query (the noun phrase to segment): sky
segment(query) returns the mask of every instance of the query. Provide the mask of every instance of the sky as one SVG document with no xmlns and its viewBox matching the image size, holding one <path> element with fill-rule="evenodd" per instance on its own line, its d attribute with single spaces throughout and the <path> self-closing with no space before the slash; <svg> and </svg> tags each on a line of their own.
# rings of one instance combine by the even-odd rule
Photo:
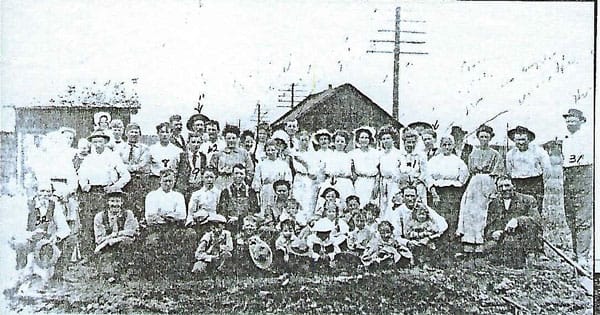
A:
<svg viewBox="0 0 600 315">
<path fill-rule="evenodd" d="M 295 82 L 304 95 L 347 83 L 352 84 L 391 114 L 393 54 L 368 54 L 367 50 L 393 50 L 392 43 L 370 43 L 373 39 L 393 40 L 393 33 L 378 29 L 393 29 L 395 7 L 401 6 L 401 19 L 425 21 L 425 23 L 401 22 L 401 30 L 426 32 L 422 34 L 401 33 L 401 40 L 426 41 L 423 45 L 406 44 L 400 50 L 428 52 L 428 55 L 400 55 L 400 121 L 405 124 L 417 120 L 437 122 L 443 134 L 452 123 L 471 130 L 501 111 L 509 110 L 489 124 L 498 130 L 526 124 L 544 140 L 553 138 L 563 123 L 561 114 L 571 107 L 582 109 L 590 118 L 592 113 L 594 3 L 387 1 L 218 1 L 202 0 L 160 1 L 149 0 L 135 1 L 2 1 L 2 63 L 0 101 L 3 106 L 29 104 L 33 99 L 46 100 L 64 92 L 68 85 L 90 86 L 92 82 L 125 81 L 138 93 L 142 108 L 133 120 L 139 122 L 146 133 L 153 133 L 153 127 L 174 113 L 187 117 L 193 113 L 200 93 L 205 95 L 203 113 L 222 121 L 250 127 L 258 101 L 272 122 L 287 111 L 278 101 L 280 92 Z M 2 128 L 10 128 L 12 117 L 3 110 Z M 494 140 L 503 143 L 503 135 Z"/>
</svg>

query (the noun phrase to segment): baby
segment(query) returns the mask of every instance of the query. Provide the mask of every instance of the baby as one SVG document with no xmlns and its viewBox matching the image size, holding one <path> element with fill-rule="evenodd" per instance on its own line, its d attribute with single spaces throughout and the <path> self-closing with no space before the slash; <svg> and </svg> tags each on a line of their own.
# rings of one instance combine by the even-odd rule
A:
<svg viewBox="0 0 600 315">
<path fill-rule="evenodd" d="M 421 203 L 417 203 L 409 218 L 405 228 L 405 236 L 409 241 L 413 241 L 426 246 L 431 249 L 435 249 L 435 244 L 431 241 L 438 233 L 436 224 L 431 217 L 428 208 Z"/>
<path fill-rule="evenodd" d="M 412 263 L 412 255 L 406 247 L 399 244 L 398 242 L 393 236 L 394 226 L 388 221 L 382 221 L 377 226 L 377 232 L 367 247 L 361 259 L 364 265 L 368 266 L 374 263 L 380 264 L 384 262 L 389 265 L 396 265 L 403 257 L 409 259 Z"/>
</svg>

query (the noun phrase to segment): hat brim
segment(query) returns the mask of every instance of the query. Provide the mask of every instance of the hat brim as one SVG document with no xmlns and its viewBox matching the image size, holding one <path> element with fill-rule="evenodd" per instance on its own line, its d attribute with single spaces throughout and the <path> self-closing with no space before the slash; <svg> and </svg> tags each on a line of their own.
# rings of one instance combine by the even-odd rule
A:
<svg viewBox="0 0 600 315">
<path fill-rule="evenodd" d="M 273 259 L 273 255 L 271 250 L 269 246 L 265 243 L 259 243 L 255 245 L 250 245 L 249 252 L 250 252 L 250 256 L 253 262 L 259 269 L 263 269 L 264 270 L 269 268 L 272 264 Z M 259 258 L 261 257 L 258 257 L 258 253 L 256 249 L 255 248 L 257 247 L 262 247 L 267 249 L 268 250 L 268 254 L 265 261 Z"/>
<path fill-rule="evenodd" d="M 515 134 L 520 133 L 524 133 L 528 135 L 529 141 L 531 141 L 535 140 L 536 136 L 533 132 L 527 129 L 525 130 L 519 130 L 513 129 L 508 131 L 508 137 L 511 141 L 515 142 L 514 141 Z"/>
<path fill-rule="evenodd" d="M 197 120 L 201 120 L 205 122 L 210 120 L 206 115 L 202 114 L 194 114 L 188 119 L 186 123 L 186 127 L 189 131 L 193 131 L 193 125 Z"/>
<path fill-rule="evenodd" d="M 324 198 L 325 198 L 325 195 L 330 191 L 334 191 L 336 195 L 336 198 L 340 199 L 340 194 L 335 188 L 331 187 L 328 187 L 324 189 L 320 196 Z"/>
<path fill-rule="evenodd" d="M 110 140 L 110 137 L 106 135 L 90 135 L 92 136 L 88 136 L 87 139 L 90 143 L 93 138 L 102 138 L 107 142 L 111 141 Z"/>
<path fill-rule="evenodd" d="M 578 120 L 585 122 L 587 121 L 586 117 L 582 116 L 580 116 L 569 114 L 567 114 L 569 113 L 561 115 L 565 118 L 565 119 L 569 117 L 576 117 L 580 119 Z"/>
</svg>

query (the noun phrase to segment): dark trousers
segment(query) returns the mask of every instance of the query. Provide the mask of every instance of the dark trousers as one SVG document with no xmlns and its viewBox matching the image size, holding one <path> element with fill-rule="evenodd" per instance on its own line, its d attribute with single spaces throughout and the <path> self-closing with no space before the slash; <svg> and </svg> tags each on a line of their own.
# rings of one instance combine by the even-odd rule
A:
<svg viewBox="0 0 600 315">
<path fill-rule="evenodd" d="M 136 173 L 131 173 L 131 179 L 127 185 L 123 189 L 126 195 L 124 203 L 125 205 L 124 209 L 130 209 L 134 214 L 136 218 L 140 221 L 144 219 L 145 203 L 145 198 L 148 193 L 152 190 L 156 190 L 159 186 L 155 187 L 149 182 L 148 175 L 144 174 Z"/>
<path fill-rule="evenodd" d="M 564 169 L 564 205 L 567 222 L 570 229 L 573 243 L 574 251 L 578 259 L 587 259 L 591 250 L 592 227 L 593 209 L 594 205 L 593 194 L 593 165 L 579 166 L 569 167 Z"/>
<path fill-rule="evenodd" d="M 82 192 L 79 197 L 80 203 L 80 210 L 79 214 L 80 220 L 80 228 L 78 238 L 81 255 L 85 258 L 89 258 L 92 254 L 95 247 L 93 224 L 94 215 L 106 207 L 105 193 L 102 186 L 93 186 L 89 192 Z"/>
</svg>

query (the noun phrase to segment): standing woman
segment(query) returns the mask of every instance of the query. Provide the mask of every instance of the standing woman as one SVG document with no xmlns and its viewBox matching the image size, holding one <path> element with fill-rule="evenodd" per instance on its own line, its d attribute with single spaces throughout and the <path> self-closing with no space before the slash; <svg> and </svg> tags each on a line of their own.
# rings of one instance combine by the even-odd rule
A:
<svg viewBox="0 0 600 315">
<path fill-rule="evenodd" d="M 481 246 L 484 241 L 483 237 L 486 224 L 489 196 L 495 192 L 495 184 L 493 176 L 501 175 L 503 162 L 499 153 L 489 147 L 489 143 L 494 134 L 493 129 L 486 125 L 482 125 L 476 130 L 476 135 L 481 145 L 473 149 L 468 158 L 468 168 L 472 176 L 461 201 L 458 225 L 456 233 L 461 239 L 464 244 L 464 251 L 468 253 L 477 252 L 481 252 Z"/>
<path fill-rule="evenodd" d="M 292 193 L 295 199 L 299 202 L 302 207 L 300 217 L 308 220 L 308 218 L 312 217 L 317 197 L 317 179 L 319 171 L 318 162 L 319 162 L 315 151 L 310 147 L 311 143 L 309 133 L 305 130 L 301 130 L 298 134 L 298 149 L 295 153 L 294 158 L 294 167 L 296 171 L 294 178 L 292 189 Z"/>
<path fill-rule="evenodd" d="M 349 141 L 350 137 L 349 133 L 343 130 L 339 130 L 334 133 L 333 138 L 335 149 L 326 155 L 321 166 L 322 175 L 325 179 L 322 185 L 321 190 L 325 187 L 332 186 L 339 192 L 343 204 L 340 206 L 345 207 L 345 198 L 356 193 L 355 191 L 352 179 L 353 179 L 354 175 L 352 171 L 352 158 L 345 150 Z"/>
<path fill-rule="evenodd" d="M 440 241 L 441 248 L 439 249 L 440 259 L 445 260 L 452 257 L 456 252 L 456 246 L 453 240 L 457 225 L 463 187 L 468 179 L 469 173 L 467 166 L 460 158 L 453 153 L 454 141 L 452 137 L 448 136 L 443 136 L 440 140 L 440 146 L 441 154 L 436 155 L 428 162 L 427 169 L 426 179 L 432 198 L 429 204 L 442 216 L 446 219 L 448 226 L 447 232 L 441 236 Z"/>
<path fill-rule="evenodd" d="M 271 135 L 271 132 L 269 124 L 264 122 L 257 125 L 257 131 L 255 147 L 253 152 L 254 158 L 258 161 L 260 161 L 266 157 L 264 150 L 266 141 L 268 140 Z"/>
<path fill-rule="evenodd" d="M 392 197 L 401 189 L 399 184 L 401 175 L 399 166 L 405 164 L 406 164 L 404 156 L 401 151 L 394 146 L 394 141 L 397 137 L 397 132 L 392 126 L 388 125 L 380 128 L 378 135 L 382 148 L 380 152 L 378 164 L 379 166 L 379 177 L 378 181 L 379 185 L 379 190 L 380 208 L 382 211 L 382 217 L 386 217 L 388 210 L 391 206 L 392 202 Z"/>
<path fill-rule="evenodd" d="M 255 155 L 256 143 L 254 134 L 255 133 L 250 130 L 246 130 L 241 133 L 240 140 L 240 146 L 246 150 L 250 155 L 255 165 L 259 162 L 256 158 Z"/>
<path fill-rule="evenodd" d="M 246 170 L 246 182 L 248 183 L 252 181 L 254 173 L 254 164 L 248 152 L 238 146 L 240 131 L 237 126 L 230 125 L 226 125 L 223 130 L 223 134 L 226 144 L 225 148 L 221 151 L 214 152 L 210 160 L 209 167 L 217 171 L 217 178 L 214 185 L 219 189 L 222 190 L 228 187 L 233 181 L 232 175 L 233 173 L 233 166 L 237 164 L 241 164 L 245 166 Z"/>
<path fill-rule="evenodd" d="M 292 176 L 291 171 L 286 161 L 278 158 L 277 140 L 271 139 L 265 143 L 265 150 L 266 158 L 258 163 L 255 171 L 253 180 L 251 185 L 254 190 L 259 193 L 259 198 L 261 213 L 275 201 L 275 194 L 273 188 L 273 183 L 279 180 L 292 181 Z"/>
<path fill-rule="evenodd" d="M 360 198 L 361 206 L 363 206 L 376 198 L 376 178 L 379 172 L 378 167 L 379 153 L 376 149 L 371 147 L 371 145 L 374 141 L 375 132 L 372 127 L 362 126 L 355 130 L 355 137 L 354 141 L 358 144 L 358 148 L 352 150 L 349 154 L 352 160 L 352 170 L 356 177 L 354 182 L 355 194 Z"/>
</svg>

